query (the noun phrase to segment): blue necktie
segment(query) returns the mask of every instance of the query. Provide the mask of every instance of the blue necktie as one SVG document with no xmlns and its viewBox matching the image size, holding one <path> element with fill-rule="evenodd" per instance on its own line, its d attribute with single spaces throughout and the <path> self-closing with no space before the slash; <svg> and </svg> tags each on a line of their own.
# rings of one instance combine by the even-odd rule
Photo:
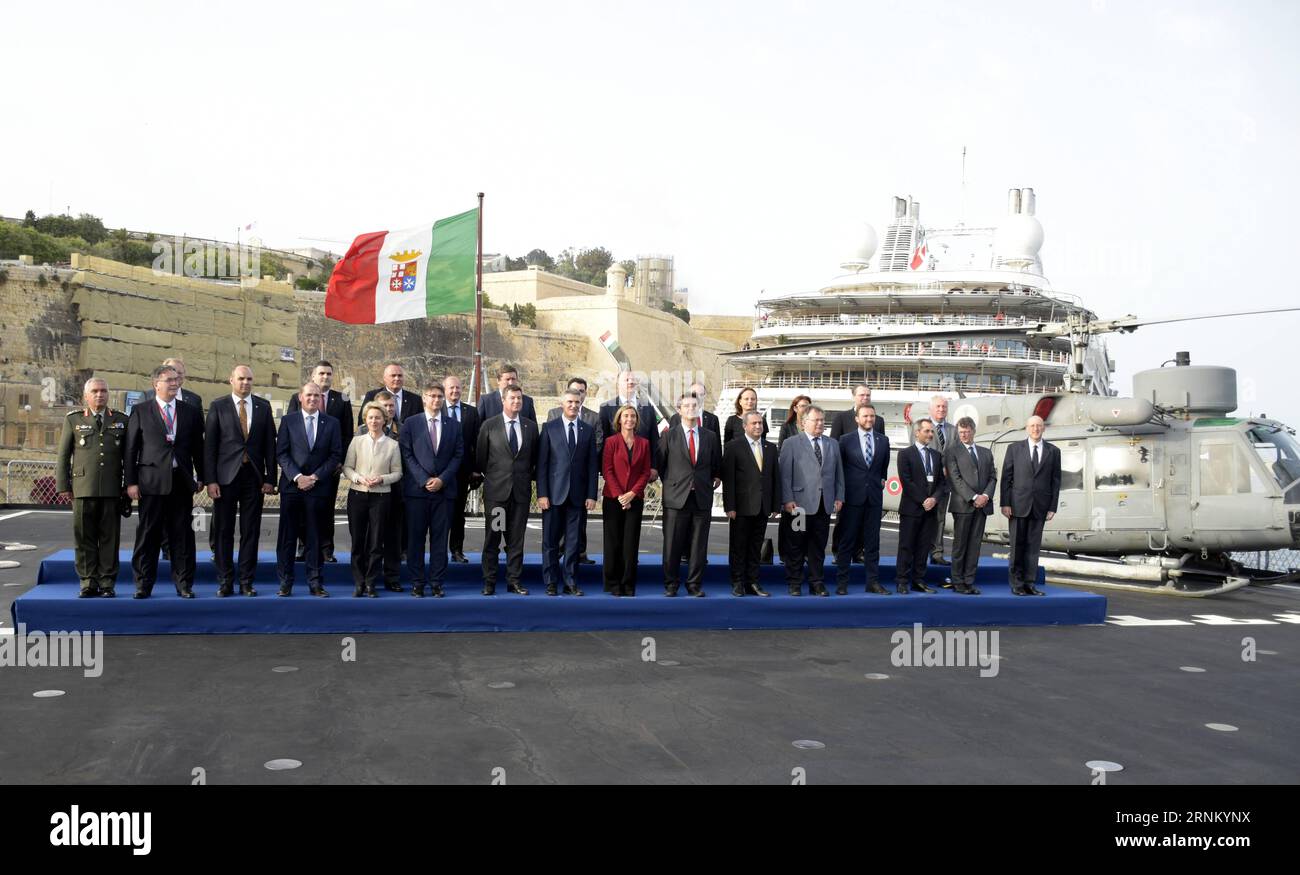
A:
<svg viewBox="0 0 1300 875">
<path fill-rule="evenodd" d="M 874 456 L 873 436 L 871 432 L 868 432 L 866 436 L 866 452 L 865 454 L 866 464 L 869 469 L 872 464 Z"/>
<path fill-rule="evenodd" d="M 576 452 L 576 422 L 570 422 L 569 427 L 568 442 L 570 457 Z"/>
<path fill-rule="evenodd" d="M 924 457 L 925 472 L 928 477 L 933 476 L 930 454 L 929 449 L 922 449 L 922 453 Z"/>
</svg>

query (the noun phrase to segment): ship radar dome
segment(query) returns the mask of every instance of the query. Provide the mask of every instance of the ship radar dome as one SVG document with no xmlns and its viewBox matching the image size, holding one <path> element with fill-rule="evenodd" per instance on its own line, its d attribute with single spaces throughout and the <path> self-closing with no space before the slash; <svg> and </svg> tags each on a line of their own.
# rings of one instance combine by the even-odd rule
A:
<svg viewBox="0 0 1300 875">
<path fill-rule="evenodd" d="M 1009 263 L 1032 263 L 1036 260 L 1044 239 L 1044 232 L 1041 224 L 1033 215 L 1013 214 L 1003 218 L 995 233 L 994 246 L 995 254 L 1003 261 Z"/>
<path fill-rule="evenodd" d="M 848 257 L 840 263 L 841 268 L 849 272 L 857 272 L 867 269 L 878 245 L 878 238 L 875 229 L 869 224 L 864 223 L 858 230 Z"/>
</svg>

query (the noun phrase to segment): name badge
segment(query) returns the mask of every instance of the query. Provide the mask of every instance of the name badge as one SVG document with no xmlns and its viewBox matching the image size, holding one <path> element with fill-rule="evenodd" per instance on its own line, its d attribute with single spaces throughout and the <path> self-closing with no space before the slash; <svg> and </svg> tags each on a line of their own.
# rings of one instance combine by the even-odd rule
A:
<svg viewBox="0 0 1300 875">
<path fill-rule="evenodd" d="M 934 481 L 934 475 L 927 475 L 926 478 L 927 483 L 933 483 Z"/>
</svg>

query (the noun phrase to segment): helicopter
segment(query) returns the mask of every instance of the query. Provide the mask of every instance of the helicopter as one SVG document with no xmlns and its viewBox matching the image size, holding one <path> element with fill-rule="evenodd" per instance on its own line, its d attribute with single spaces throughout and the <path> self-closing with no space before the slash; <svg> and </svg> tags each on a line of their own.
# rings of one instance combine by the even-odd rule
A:
<svg viewBox="0 0 1300 875">
<path fill-rule="evenodd" d="M 1294 428 L 1266 417 L 1233 417 L 1237 404 L 1236 371 L 1229 367 L 1191 364 L 1189 353 L 1179 352 L 1163 366 L 1134 374 L 1132 398 L 1087 393 L 1085 361 L 1093 336 L 1110 332 L 1129 333 L 1144 325 L 1298 311 L 1290 308 L 1144 320 L 1131 315 L 1107 321 L 1074 314 L 1067 320 L 1009 327 L 963 326 L 816 340 L 764 348 L 764 354 L 854 347 L 864 343 L 897 343 L 1010 337 L 1069 338 L 1072 353 L 1061 392 L 1037 395 L 968 397 L 959 391 L 950 400 L 949 423 L 969 416 L 976 424 L 976 442 L 990 448 L 1000 472 L 1008 445 L 1026 439 L 1025 420 L 1036 414 L 1046 422 L 1045 438 L 1061 450 L 1062 474 L 1059 509 L 1043 531 L 1042 549 L 1064 555 L 1040 558 L 1049 582 L 1103 587 L 1185 597 L 1207 597 L 1250 585 L 1296 579 L 1298 573 L 1268 574 L 1248 569 L 1232 558 L 1232 553 L 1300 548 L 1300 445 Z M 996 512 L 989 520 L 985 542 L 1009 544 L 1008 520 Z M 901 487 L 892 458 L 884 495 L 886 511 L 897 511 Z M 902 413 L 908 442 L 912 423 L 923 415 L 907 404 Z M 750 351 L 740 350 L 721 355 L 742 360 Z"/>
</svg>

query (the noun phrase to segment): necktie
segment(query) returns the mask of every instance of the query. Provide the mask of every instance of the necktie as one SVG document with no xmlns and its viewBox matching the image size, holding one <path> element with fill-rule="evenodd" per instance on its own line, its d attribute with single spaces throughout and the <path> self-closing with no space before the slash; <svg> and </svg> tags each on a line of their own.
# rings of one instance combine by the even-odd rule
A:
<svg viewBox="0 0 1300 875">
<path fill-rule="evenodd" d="M 239 402 L 239 419 L 242 433 L 246 440 L 249 432 L 249 425 L 246 407 L 246 400 L 242 399 Z"/>
<path fill-rule="evenodd" d="M 175 424 L 174 417 L 171 408 L 171 404 L 165 404 L 163 410 L 165 423 L 169 439 L 174 438 Z"/>
<path fill-rule="evenodd" d="M 1039 468 L 1039 453 L 1038 446 L 1036 443 L 1032 449 L 1032 466 L 1035 471 Z"/>
<path fill-rule="evenodd" d="M 932 466 L 929 448 L 923 448 L 922 453 L 924 460 L 924 465 L 926 476 L 929 477 L 933 476 Z"/>
<path fill-rule="evenodd" d="M 314 448 L 315 432 L 315 415 L 311 416 L 308 416 L 306 420 L 307 427 L 306 429 L 308 446 L 310 450 Z"/>
<path fill-rule="evenodd" d="M 823 455 L 820 447 L 819 438 L 813 437 L 813 447 L 815 456 L 819 464 L 819 466 L 823 464 Z"/>
<path fill-rule="evenodd" d="M 568 443 L 570 457 L 576 452 L 576 422 L 569 422 Z"/>
<path fill-rule="evenodd" d="M 508 440 L 509 446 L 513 455 L 517 455 L 519 448 L 519 444 L 516 429 L 516 422 L 512 420 L 508 422 L 509 428 Z"/>
<path fill-rule="evenodd" d="M 457 405 L 453 405 L 452 412 L 453 410 L 453 418 L 458 422 L 460 422 L 459 404 L 455 404 Z"/>
<path fill-rule="evenodd" d="M 974 445 L 969 446 L 969 451 L 972 461 L 973 465 L 978 469 L 978 459 L 976 451 Z"/>
<path fill-rule="evenodd" d="M 945 447 L 945 437 L 943 424 L 941 422 L 937 427 L 938 444 L 940 451 L 943 451 Z"/>
<path fill-rule="evenodd" d="M 438 451 L 437 428 L 437 417 L 430 417 L 428 420 L 428 428 L 431 445 L 434 455 Z"/>
<path fill-rule="evenodd" d="M 874 457 L 874 442 L 872 433 L 868 432 L 866 435 L 865 446 L 866 446 L 865 457 L 866 464 L 869 469 L 872 464 Z"/>
<path fill-rule="evenodd" d="M 688 430 L 689 451 L 690 460 L 693 467 L 696 462 L 696 447 L 694 429 Z"/>
<path fill-rule="evenodd" d="M 760 446 L 758 442 L 752 442 L 751 445 L 754 457 L 758 468 L 761 474 L 763 469 L 762 456 Z"/>
<path fill-rule="evenodd" d="M 102 414 L 97 413 L 95 417 L 96 421 L 96 432 L 101 434 L 102 430 Z"/>
</svg>

